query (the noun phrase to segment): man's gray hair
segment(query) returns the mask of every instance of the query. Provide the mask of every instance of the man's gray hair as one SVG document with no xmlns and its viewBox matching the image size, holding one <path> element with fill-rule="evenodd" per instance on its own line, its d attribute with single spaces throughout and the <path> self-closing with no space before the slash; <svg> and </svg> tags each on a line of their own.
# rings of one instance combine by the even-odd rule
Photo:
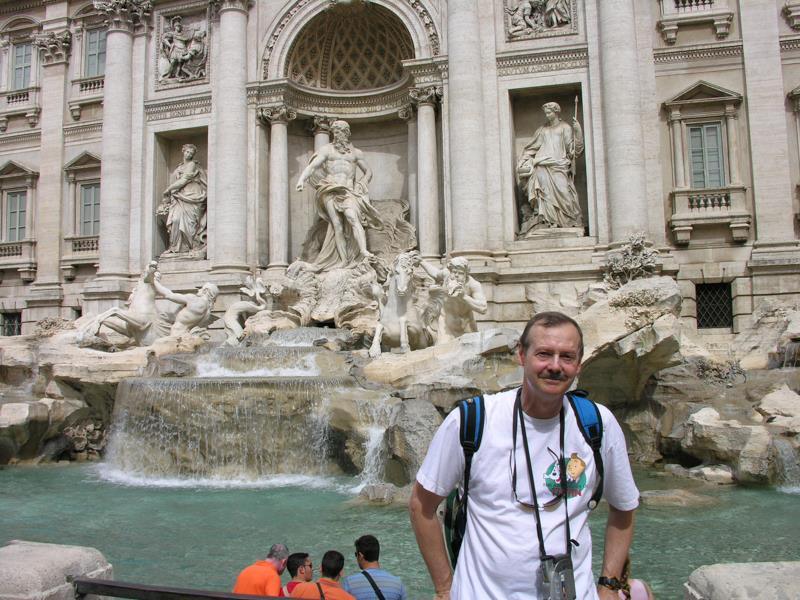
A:
<svg viewBox="0 0 800 600">
<path fill-rule="evenodd" d="M 284 544 L 280 543 L 276 543 L 271 546 L 267 558 L 270 559 L 283 560 L 288 558 L 289 554 L 289 548 Z"/>
</svg>

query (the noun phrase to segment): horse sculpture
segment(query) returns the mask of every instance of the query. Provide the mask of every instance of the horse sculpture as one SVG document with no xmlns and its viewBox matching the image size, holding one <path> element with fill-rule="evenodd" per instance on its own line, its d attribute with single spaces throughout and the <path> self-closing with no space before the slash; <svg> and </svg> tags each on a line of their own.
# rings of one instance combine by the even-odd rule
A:
<svg viewBox="0 0 800 600">
<path fill-rule="evenodd" d="M 91 335 L 97 336 L 104 325 L 111 330 L 129 338 L 131 344 L 139 346 L 146 346 L 152 343 L 158 336 L 155 325 L 158 320 L 159 314 L 156 308 L 156 292 L 153 281 L 158 265 L 156 261 L 151 261 L 145 270 L 128 298 L 125 308 L 113 307 L 100 314 L 86 326 L 85 331 Z"/>
<path fill-rule="evenodd" d="M 414 271 L 421 261 L 418 251 L 410 251 L 398 255 L 393 262 L 388 281 L 388 290 L 384 291 L 382 287 L 375 285 L 380 307 L 380 314 L 369 352 L 369 357 L 376 358 L 381 354 L 381 345 L 400 348 L 400 352 L 405 353 L 412 349 L 419 349 L 428 346 L 430 342 L 415 305 L 416 278 Z"/>
</svg>

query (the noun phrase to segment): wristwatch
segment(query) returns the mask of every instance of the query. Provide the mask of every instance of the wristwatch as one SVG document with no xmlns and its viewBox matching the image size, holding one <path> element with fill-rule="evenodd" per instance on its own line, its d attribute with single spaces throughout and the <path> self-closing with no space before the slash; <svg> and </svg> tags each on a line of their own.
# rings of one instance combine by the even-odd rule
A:
<svg viewBox="0 0 800 600">
<path fill-rule="evenodd" d="M 599 576 L 597 584 L 608 588 L 613 591 L 617 591 L 622 589 L 622 584 L 619 579 L 615 577 L 611 577 Z"/>
</svg>

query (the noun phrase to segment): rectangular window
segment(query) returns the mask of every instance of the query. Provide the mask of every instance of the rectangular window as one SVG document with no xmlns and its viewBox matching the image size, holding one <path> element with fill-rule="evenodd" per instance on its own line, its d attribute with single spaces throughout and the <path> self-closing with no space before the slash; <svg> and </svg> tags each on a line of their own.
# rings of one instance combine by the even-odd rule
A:
<svg viewBox="0 0 800 600">
<path fill-rule="evenodd" d="M 26 231 L 26 191 L 16 191 L 7 193 L 6 204 L 6 232 L 5 241 L 10 242 L 20 241 L 25 239 Z"/>
<path fill-rule="evenodd" d="M 86 236 L 99 235 L 100 211 L 100 183 L 81 184 L 80 234 Z"/>
<path fill-rule="evenodd" d="M 708 123 L 688 126 L 689 137 L 690 168 L 693 188 L 716 188 L 725 186 L 725 180 L 722 141 L 722 131 L 720 123 Z"/>
<path fill-rule="evenodd" d="M 87 31 L 86 38 L 86 66 L 84 76 L 88 77 L 103 76 L 104 72 L 106 52 L 106 30 L 102 29 L 96 29 Z"/>
<path fill-rule="evenodd" d="M 696 293 L 697 329 L 714 328 L 729 328 L 733 327 L 731 283 L 717 283 L 713 284 L 695 284 Z"/>
<path fill-rule="evenodd" d="M 32 43 L 18 44 L 13 46 L 13 89 L 18 90 L 26 88 L 30 86 L 32 59 Z"/>
<path fill-rule="evenodd" d="M 5 336 L 16 336 L 21 335 L 21 312 L 5 312 L 0 314 L 0 335 Z"/>
</svg>

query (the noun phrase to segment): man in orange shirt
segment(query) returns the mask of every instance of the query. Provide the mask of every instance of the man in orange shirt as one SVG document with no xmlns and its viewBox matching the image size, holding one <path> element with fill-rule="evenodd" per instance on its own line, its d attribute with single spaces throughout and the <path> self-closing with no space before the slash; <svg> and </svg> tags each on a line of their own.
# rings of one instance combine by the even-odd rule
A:
<svg viewBox="0 0 800 600">
<path fill-rule="evenodd" d="M 239 575 L 232 593 L 279 597 L 281 590 L 281 575 L 285 569 L 289 551 L 285 544 L 274 544 L 270 549 L 266 559 L 258 561 L 244 569 Z"/>
<path fill-rule="evenodd" d="M 338 583 L 343 573 L 344 556 L 336 550 L 329 550 L 323 557 L 321 567 L 322 577 L 316 582 L 300 583 L 292 589 L 291 597 L 296 598 L 327 600 L 355 600 L 354 596 L 344 591 Z"/>
</svg>

